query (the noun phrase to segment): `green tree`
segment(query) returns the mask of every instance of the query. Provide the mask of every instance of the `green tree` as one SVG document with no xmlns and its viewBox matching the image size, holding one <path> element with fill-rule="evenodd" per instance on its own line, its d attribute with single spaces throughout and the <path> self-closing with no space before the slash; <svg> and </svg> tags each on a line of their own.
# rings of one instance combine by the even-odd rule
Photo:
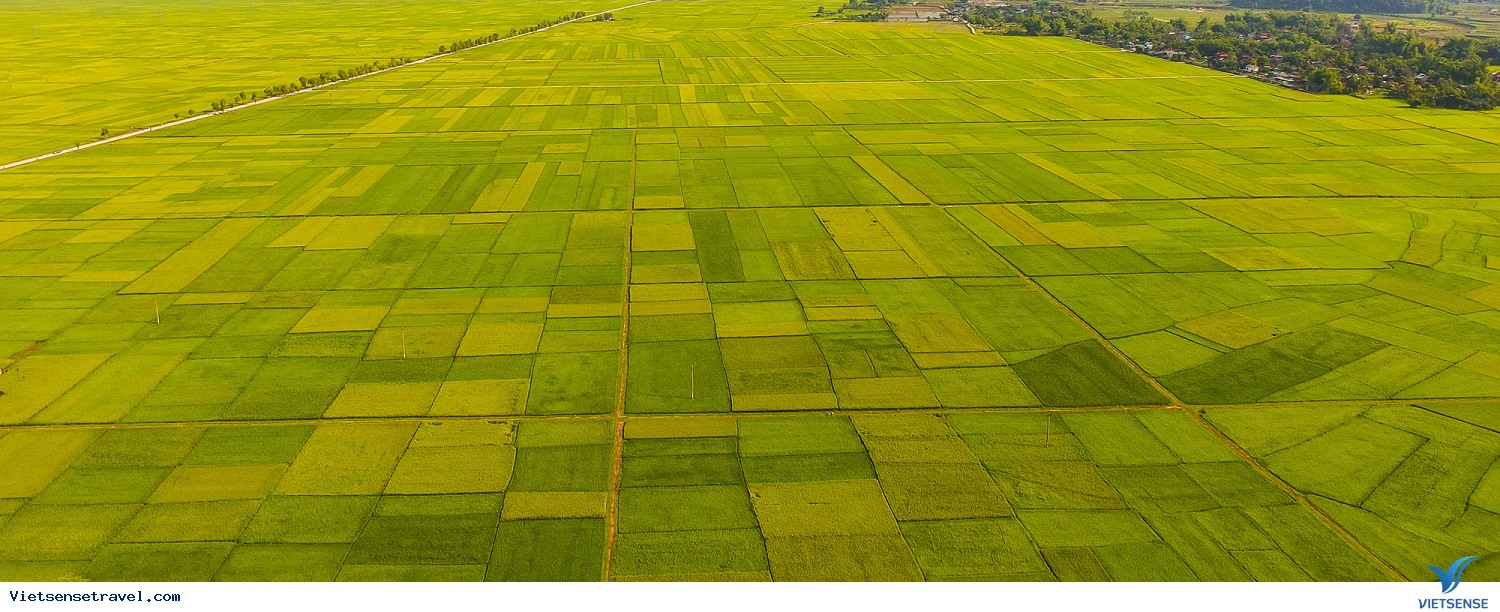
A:
<svg viewBox="0 0 1500 612">
<path fill-rule="evenodd" d="M 1345 93 L 1346 89 L 1341 76 L 1337 70 L 1326 66 L 1311 71 L 1306 77 L 1309 91 L 1333 93 Z"/>
</svg>

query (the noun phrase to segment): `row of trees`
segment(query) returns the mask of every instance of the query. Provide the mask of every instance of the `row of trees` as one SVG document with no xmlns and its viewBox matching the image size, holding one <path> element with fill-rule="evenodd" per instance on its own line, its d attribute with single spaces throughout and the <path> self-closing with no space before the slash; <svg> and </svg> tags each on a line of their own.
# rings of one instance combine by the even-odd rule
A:
<svg viewBox="0 0 1500 612">
<path fill-rule="evenodd" d="M 1352 13 L 1436 14 L 1449 12 L 1452 4 L 1447 0 L 1229 0 L 1229 5 L 1236 8 L 1294 10 Z"/>
<path fill-rule="evenodd" d="M 576 11 L 564 15 L 560 17 L 542 22 L 536 25 L 518 29 L 512 28 L 506 37 L 508 38 L 541 30 L 550 27 L 585 17 L 586 13 L 582 11 Z"/>
<path fill-rule="evenodd" d="M 448 45 L 440 45 L 438 49 L 439 54 L 454 52 L 516 36 L 533 32 L 564 23 L 577 20 L 587 16 L 584 11 L 575 11 L 553 19 L 547 20 L 535 25 L 523 28 L 513 28 L 503 37 L 498 33 L 494 33 L 484 36 L 454 42 Z M 613 13 L 607 13 L 593 19 L 596 21 L 613 20 Z"/>
<path fill-rule="evenodd" d="M 1139 12 L 1119 21 L 1102 19 L 1088 12 L 1050 3 L 1032 5 L 970 8 L 968 20 L 998 33 L 1014 35 L 1064 35 L 1226 71 L 1247 73 L 1260 79 L 1317 92 L 1368 94 L 1382 94 L 1407 100 L 1413 105 L 1468 109 L 1490 109 L 1500 105 L 1500 88 L 1487 66 L 1500 63 L 1500 40 L 1481 40 L 1462 37 L 1437 42 L 1399 31 L 1392 22 L 1381 28 L 1371 27 L 1358 16 L 1352 21 L 1335 14 L 1278 11 L 1230 13 L 1222 23 L 1210 23 L 1206 17 L 1192 27 L 1183 20 L 1161 21 Z"/>
<path fill-rule="evenodd" d="M 839 8 L 835 13 L 838 20 L 863 22 L 875 22 L 884 21 L 889 15 L 889 7 L 899 3 L 899 0 L 847 0 L 846 4 Z M 820 5 L 817 16 L 829 15 Z"/>
<path fill-rule="evenodd" d="M 409 58 L 392 58 L 385 61 L 370 62 L 350 68 L 324 72 L 316 75 L 299 77 L 298 81 L 270 86 L 258 92 L 240 92 L 232 98 L 224 98 L 210 103 L 210 111 L 215 112 L 224 110 L 261 99 L 284 95 L 298 91 L 360 76 L 406 64 L 413 60 Z M 190 109 L 185 113 L 190 116 L 197 114 L 196 110 Z M 182 115 L 174 113 L 174 118 Z"/>
<path fill-rule="evenodd" d="M 438 49 L 439 54 L 458 51 L 476 46 L 482 44 L 487 44 L 495 42 L 502 38 L 498 33 L 493 33 L 488 35 L 477 38 L 473 38 L 454 42 L 449 45 L 440 45 Z"/>
</svg>

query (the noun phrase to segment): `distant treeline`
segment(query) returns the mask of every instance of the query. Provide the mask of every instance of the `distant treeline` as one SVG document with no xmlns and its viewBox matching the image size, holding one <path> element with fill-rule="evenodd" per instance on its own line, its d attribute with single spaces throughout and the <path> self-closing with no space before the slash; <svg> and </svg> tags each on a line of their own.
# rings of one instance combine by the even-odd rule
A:
<svg viewBox="0 0 1500 612">
<path fill-rule="evenodd" d="M 1446 0 L 1229 0 L 1229 6 L 1237 8 L 1293 10 L 1351 13 L 1429 14 L 1447 13 L 1452 4 Z"/>
<path fill-rule="evenodd" d="M 1067 36 L 1231 72 L 1241 72 L 1265 80 L 1317 92 L 1389 95 L 1417 106 L 1486 110 L 1500 106 L 1500 87 L 1486 66 L 1500 63 L 1500 40 L 1484 40 L 1461 37 L 1437 41 L 1398 31 L 1393 22 L 1379 28 L 1335 14 L 1273 11 L 1226 14 L 1223 23 L 1211 24 L 1206 17 L 1193 26 L 1183 20 L 1161 21 L 1142 13 L 1129 13 L 1124 20 L 1107 20 L 1073 8 L 1050 4 L 971 8 L 967 19 L 998 34 Z"/>
<path fill-rule="evenodd" d="M 898 4 L 900 0 L 847 0 L 847 2 L 836 11 L 836 19 L 844 21 L 871 22 L 877 22 L 884 21 L 889 15 L 889 7 Z M 827 15 L 826 11 L 820 6 L 817 15 Z"/>
<path fill-rule="evenodd" d="M 209 112 L 221 111 L 261 99 L 289 94 L 298 91 L 352 78 L 402 65 L 413 61 L 409 56 L 368 63 L 350 68 L 324 72 L 308 77 L 301 77 L 295 82 L 269 86 L 260 91 L 241 92 L 232 98 L 223 98 L 210 104 Z M 438 47 L 437 54 L 448 53 L 498 41 L 502 39 L 532 32 L 585 17 L 585 12 L 578 11 L 523 28 L 512 28 L 506 36 L 495 33 L 457 41 Z M 185 114 L 192 117 L 200 112 L 189 108 Z M 107 128 L 101 131 L 101 137 L 109 135 Z M 174 118 L 181 116 L 179 112 Z"/>
</svg>

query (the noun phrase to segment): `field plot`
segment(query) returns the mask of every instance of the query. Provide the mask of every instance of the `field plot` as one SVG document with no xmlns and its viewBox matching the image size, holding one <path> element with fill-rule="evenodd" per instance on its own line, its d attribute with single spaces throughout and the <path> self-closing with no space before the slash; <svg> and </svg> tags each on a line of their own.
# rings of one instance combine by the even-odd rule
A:
<svg viewBox="0 0 1500 612">
<path fill-rule="evenodd" d="M 1387 101 L 1315 96 L 1064 39 L 977 36 L 952 25 L 822 23 L 800 4 L 663 1 L 617 11 L 614 22 L 580 22 L 289 99 L 0 172 L 0 464 L 17 467 L 0 474 L 0 579 L 191 580 L 1427 580 L 1427 566 L 1476 553 L 1470 579 L 1497 579 L 1500 322 L 1500 115 L 1405 109 Z"/>
</svg>

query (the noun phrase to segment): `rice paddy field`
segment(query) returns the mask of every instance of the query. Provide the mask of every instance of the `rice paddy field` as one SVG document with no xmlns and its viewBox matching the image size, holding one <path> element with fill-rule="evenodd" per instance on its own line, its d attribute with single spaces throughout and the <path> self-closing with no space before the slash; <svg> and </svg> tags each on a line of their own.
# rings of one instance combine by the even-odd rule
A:
<svg viewBox="0 0 1500 612">
<path fill-rule="evenodd" d="M 1428 565 L 1477 554 L 1470 581 L 1500 576 L 1500 114 L 1409 109 L 1390 101 L 1314 95 L 1065 39 L 973 35 L 959 25 L 825 23 L 796 0 L 660 1 L 337 86 L 0 172 L 0 580 L 910 580 L 1431 581 Z M 551 15 L 562 5 L 523 2 L 513 9 Z"/>
<path fill-rule="evenodd" d="M 477 0 L 362 0 L 356 4 L 293 0 L 7 0 L 0 9 L 0 151 L 0 164 L 74 146 L 98 138 L 105 128 L 115 133 L 162 123 L 191 109 L 203 113 L 214 102 L 320 74 L 393 58 L 426 56 L 455 41 L 531 26 L 568 12 L 606 7 L 602 0 L 526 0 L 520 3 Z"/>
</svg>

